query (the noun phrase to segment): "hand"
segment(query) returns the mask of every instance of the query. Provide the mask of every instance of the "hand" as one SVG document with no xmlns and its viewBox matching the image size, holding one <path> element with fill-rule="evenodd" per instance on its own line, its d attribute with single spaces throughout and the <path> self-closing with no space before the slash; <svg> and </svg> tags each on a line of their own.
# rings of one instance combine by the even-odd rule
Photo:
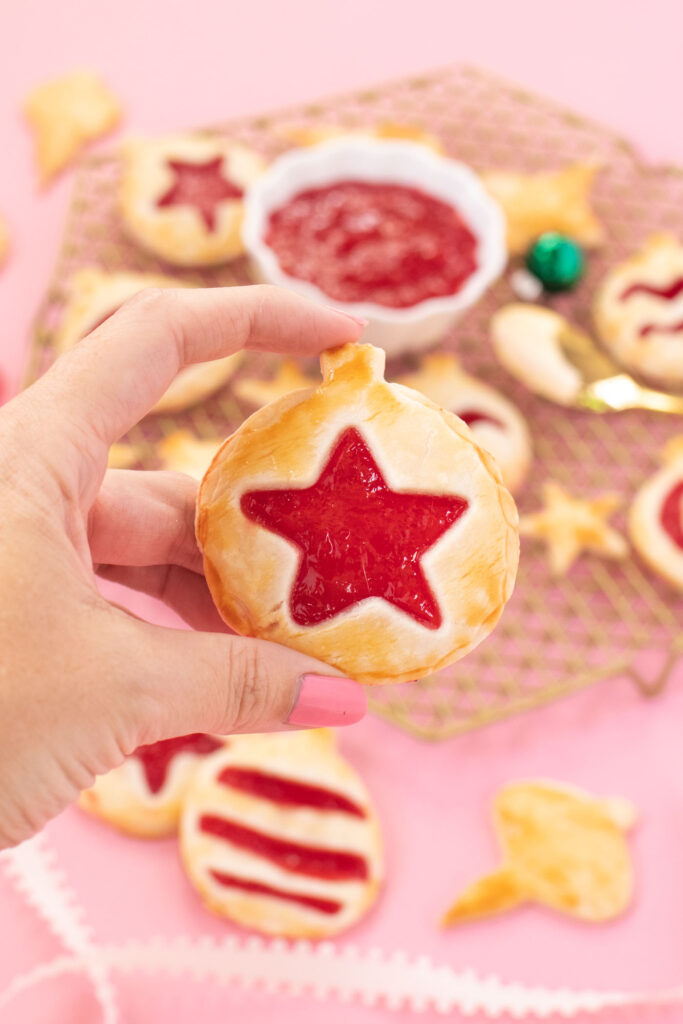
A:
<svg viewBox="0 0 683 1024">
<path fill-rule="evenodd" d="M 150 291 L 135 297 L 60 360 L 37 383 L 0 410 L 0 478 L 2 521 L 0 528 L 0 627 L 3 645 L 0 676 L 0 848 L 29 837 L 101 774 L 115 767 L 139 745 L 191 732 L 255 732 L 290 725 L 344 724 L 361 718 L 365 708 L 364 690 L 317 661 L 271 643 L 229 635 L 212 604 L 194 534 L 195 481 L 178 473 L 106 471 L 108 447 L 146 414 L 184 365 L 219 357 L 243 347 L 306 355 L 358 339 L 362 326 L 340 312 L 319 307 L 279 289 L 256 286 L 244 288 Z M 163 599 L 198 631 L 175 630 L 148 624 L 106 601 L 96 588 L 97 574 Z"/>
</svg>

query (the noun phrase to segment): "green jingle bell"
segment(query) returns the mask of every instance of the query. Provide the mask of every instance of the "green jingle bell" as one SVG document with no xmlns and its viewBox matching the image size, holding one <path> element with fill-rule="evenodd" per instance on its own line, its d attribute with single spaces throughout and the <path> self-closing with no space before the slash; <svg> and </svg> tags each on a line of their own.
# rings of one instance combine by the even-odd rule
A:
<svg viewBox="0 0 683 1024">
<path fill-rule="evenodd" d="M 585 260 L 582 248 L 570 238 L 555 232 L 548 232 L 540 236 L 528 252 L 526 258 L 526 267 L 541 283 L 547 292 L 557 292 L 572 289 L 582 277 L 585 269 Z"/>
</svg>

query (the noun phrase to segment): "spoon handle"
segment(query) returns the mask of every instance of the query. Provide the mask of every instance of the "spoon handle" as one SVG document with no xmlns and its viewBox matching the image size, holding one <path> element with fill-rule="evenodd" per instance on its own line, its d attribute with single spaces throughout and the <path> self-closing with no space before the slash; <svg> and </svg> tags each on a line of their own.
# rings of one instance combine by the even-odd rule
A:
<svg viewBox="0 0 683 1024">
<path fill-rule="evenodd" d="M 626 374 L 619 374 L 614 376 L 595 381 L 584 389 L 580 401 L 582 405 L 600 412 L 642 408 L 660 412 L 683 415 L 683 396 L 670 394 L 643 387 Z"/>
</svg>

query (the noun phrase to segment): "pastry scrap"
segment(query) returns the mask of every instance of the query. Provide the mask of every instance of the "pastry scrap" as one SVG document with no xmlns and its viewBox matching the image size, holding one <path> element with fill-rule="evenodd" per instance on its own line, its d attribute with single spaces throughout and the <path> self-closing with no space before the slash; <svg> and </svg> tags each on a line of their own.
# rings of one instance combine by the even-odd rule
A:
<svg viewBox="0 0 683 1024">
<path fill-rule="evenodd" d="M 170 434 L 157 444 L 157 452 L 167 470 L 184 473 L 199 480 L 203 477 L 215 455 L 225 440 L 221 438 L 201 439 L 196 437 L 186 430 L 177 430 Z"/>
<path fill-rule="evenodd" d="M 624 536 L 609 525 L 608 520 L 611 515 L 622 503 L 617 495 L 605 495 L 592 499 L 574 498 L 555 481 L 547 481 L 543 488 L 544 509 L 520 518 L 520 535 L 540 539 L 546 544 L 552 573 L 557 577 L 565 575 L 584 550 L 609 559 L 623 559 L 629 550 Z"/>
<path fill-rule="evenodd" d="M 552 231 L 567 235 L 586 247 L 597 247 L 605 240 L 604 228 L 592 210 L 590 204 L 590 191 L 598 168 L 597 164 L 577 163 L 553 172 L 530 174 L 502 171 L 485 172 L 482 177 L 485 187 L 503 208 L 507 219 L 507 243 L 510 254 L 522 254 L 543 233 Z"/>
<path fill-rule="evenodd" d="M 526 421 L 514 405 L 496 390 L 466 373 L 460 366 L 456 357 L 448 353 L 439 353 L 424 357 L 417 372 L 403 376 L 398 382 L 420 391 L 437 404 L 454 413 L 469 426 L 476 441 L 496 459 L 506 486 L 513 493 L 518 491 L 526 477 L 531 461 L 531 441 Z"/>
<path fill-rule="evenodd" d="M 618 362 L 636 374 L 649 378 L 665 386 L 676 387 L 683 385 L 683 245 L 670 234 L 658 234 L 651 237 L 638 253 L 612 269 L 605 277 L 594 299 L 594 318 L 599 337 Z"/>
<path fill-rule="evenodd" d="M 144 838 L 157 838 L 174 834 L 177 830 L 183 800 L 192 776 L 201 760 L 223 748 L 227 741 L 222 737 L 199 733 L 162 741 L 139 748 L 117 768 L 97 778 L 93 786 L 80 794 L 79 804 L 83 809 L 128 834 Z"/>
<path fill-rule="evenodd" d="M 57 353 L 68 350 L 107 319 L 129 298 L 146 288 L 169 288 L 188 287 L 186 283 L 169 276 L 124 271 L 109 273 L 93 267 L 85 267 L 72 274 L 67 285 L 67 299 L 60 323 L 55 333 L 54 342 Z M 242 359 L 241 352 L 217 360 L 190 365 L 181 370 L 164 395 L 151 412 L 158 413 L 178 412 L 201 402 L 223 386 L 232 375 Z"/>
<path fill-rule="evenodd" d="M 634 499 L 629 516 L 629 533 L 633 545 L 644 562 L 652 569 L 683 592 L 683 436 L 672 438 L 664 450 L 664 466 L 641 486 Z"/>
<path fill-rule="evenodd" d="M 146 452 L 146 447 L 141 445 L 119 442 L 110 446 L 107 463 L 108 468 L 113 469 L 128 469 L 132 467 L 141 460 Z"/>
<path fill-rule="evenodd" d="M 124 166 L 120 197 L 122 215 L 127 231 L 140 246 L 168 263 L 179 266 L 212 266 L 231 260 L 243 252 L 241 233 L 244 191 L 264 169 L 264 162 L 255 152 L 240 144 L 216 137 L 189 135 L 131 141 L 124 147 Z"/>
<path fill-rule="evenodd" d="M 443 926 L 454 925 L 499 913 L 528 902 L 540 904 L 565 914 L 591 922 L 607 921 L 623 913 L 631 902 L 633 887 L 633 870 L 625 834 L 635 824 L 636 812 L 629 802 L 621 798 L 599 799 L 586 792 L 548 781 L 526 781 L 508 784 L 498 793 L 494 805 L 494 823 L 504 858 L 500 868 L 470 885 L 444 915 Z"/>
<path fill-rule="evenodd" d="M 36 157 L 41 183 L 45 185 L 79 154 L 84 144 L 105 135 L 115 127 L 121 117 L 121 109 L 117 100 L 97 75 L 87 71 L 79 71 L 40 85 L 29 94 L 25 102 L 24 111 L 34 133 Z"/>
<path fill-rule="evenodd" d="M 268 934 L 299 938 L 322 938 L 338 934 L 358 921 L 376 900 L 382 877 L 381 835 L 376 815 L 363 781 L 335 749 L 334 735 L 327 730 L 251 736 L 208 759 L 197 771 L 185 801 L 180 830 L 181 855 L 188 877 L 209 909 L 241 925 Z"/>
<path fill-rule="evenodd" d="M 319 384 L 320 380 L 305 375 L 295 361 L 287 359 L 281 362 L 274 377 L 268 381 L 260 378 L 243 378 L 235 382 L 233 390 L 238 398 L 255 406 L 261 406 L 299 389 L 312 389 Z"/>
<path fill-rule="evenodd" d="M 562 349 L 562 340 L 582 333 L 562 316 L 549 309 L 524 303 L 514 303 L 501 307 L 492 318 L 490 328 L 493 347 L 498 358 L 507 371 L 533 392 L 556 403 L 569 406 L 573 405 L 582 389 L 583 380 L 578 370 L 567 358 Z"/>
<path fill-rule="evenodd" d="M 197 536 L 203 553 L 205 573 L 215 604 L 226 623 L 241 634 L 266 638 L 314 656 L 361 682 L 378 683 L 416 679 L 462 657 L 490 633 L 512 591 L 518 560 L 517 513 L 493 459 L 477 444 L 463 422 L 412 390 L 383 380 L 384 352 L 369 345 L 348 345 L 322 354 L 323 381 L 316 390 L 290 393 L 250 416 L 223 446 L 203 479 L 198 497 Z"/>
<path fill-rule="evenodd" d="M 351 128 L 338 125 L 316 125 L 284 128 L 282 134 L 297 146 L 309 146 L 339 138 L 347 138 L 351 136 L 367 136 L 378 139 L 417 142 L 425 145 L 439 153 L 443 152 L 443 145 L 436 136 L 416 126 L 394 122 L 382 122 L 374 126 L 359 128 Z"/>
</svg>

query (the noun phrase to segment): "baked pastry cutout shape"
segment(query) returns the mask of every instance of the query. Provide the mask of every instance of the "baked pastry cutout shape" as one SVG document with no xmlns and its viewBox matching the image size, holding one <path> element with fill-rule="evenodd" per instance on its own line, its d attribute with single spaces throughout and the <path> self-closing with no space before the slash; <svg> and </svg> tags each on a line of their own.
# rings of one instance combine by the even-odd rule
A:
<svg viewBox="0 0 683 1024">
<path fill-rule="evenodd" d="M 436 353 L 422 358 L 416 372 L 402 376 L 398 382 L 421 392 L 438 405 L 454 413 L 469 426 L 477 443 L 492 455 L 498 464 L 506 487 L 514 494 L 521 488 L 530 467 L 532 455 L 530 434 L 525 419 L 514 404 L 494 389 L 466 373 L 460 366 L 456 357 L 448 353 Z"/>
<path fill-rule="evenodd" d="M 490 633 L 512 591 L 518 562 L 517 512 L 493 458 L 476 444 L 464 422 L 415 391 L 383 380 L 384 352 L 369 345 L 348 345 L 322 354 L 323 381 L 315 391 L 296 391 L 254 413 L 223 445 L 199 487 L 196 528 L 207 581 L 221 617 L 237 632 L 278 642 L 320 659 L 361 682 L 380 683 L 414 680 L 462 657 Z"/>
<path fill-rule="evenodd" d="M 238 398 L 252 405 L 260 407 L 285 395 L 295 390 L 314 388 L 320 383 L 320 379 L 310 377 L 303 373 L 298 364 L 293 360 L 286 359 L 281 362 L 274 376 L 269 380 L 264 380 L 256 377 L 252 378 L 244 377 L 234 383 L 233 391 Z"/>
<path fill-rule="evenodd" d="M 548 232 L 556 232 L 567 235 L 577 242 L 589 248 L 599 246 L 605 239 L 604 228 L 592 209 L 590 203 L 590 193 L 596 173 L 599 169 L 598 165 L 589 163 L 575 163 L 557 171 L 531 174 L 503 171 L 490 171 L 481 175 L 486 188 L 502 207 L 507 219 L 507 247 L 510 254 L 523 254 L 540 235 Z"/>
<path fill-rule="evenodd" d="M 336 750 L 334 736 L 329 730 L 308 731 L 250 736 L 210 758 L 198 768 L 187 794 L 180 826 L 180 852 L 187 875 L 208 908 L 242 926 L 273 935 L 297 938 L 325 938 L 339 933 L 357 922 L 370 908 L 378 894 L 383 872 L 380 827 L 367 790 L 358 775 Z"/>
<path fill-rule="evenodd" d="M 127 834 L 143 838 L 159 838 L 176 833 L 184 797 L 193 774 L 200 760 L 223 748 L 227 742 L 224 737 L 198 733 L 166 740 L 140 747 L 117 768 L 97 778 L 93 786 L 81 793 L 79 803 L 81 808 Z"/>
<path fill-rule="evenodd" d="M 157 453 L 162 461 L 164 469 L 184 473 L 199 480 L 203 477 L 215 455 L 223 443 L 223 438 L 213 438 L 205 439 L 194 436 L 190 431 L 181 429 L 171 433 L 157 444 Z"/>
<path fill-rule="evenodd" d="M 218 265 L 239 256 L 243 251 L 241 236 L 244 192 L 265 167 L 261 157 L 246 146 L 217 137 L 184 135 L 152 139 L 130 140 L 123 149 L 124 164 L 120 196 L 123 221 L 130 236 L 144 249 L 170 264 L 185 267 Z"/>
<path fill-rule="evenodd" d="M 583 377 L 563 352 L 563 343 L 570 344 L 574 335 L 578 340 L 585 335 L 564 317 L 550 309 L 525 303 L 511 303 L 500 308 L 491 319 L 490 327 L 491 339 L 496 356 L 507 371 L 535 394 L 561 405 L 572 406 L 583 388 Z"/>
<path fill-rule="evenodd" d="M 630 509 L 628 526 L 631 542 L 643 561 L 653 570 L 683 592 L 683 435 L 671 439 L 664 449 L 664 466 L 642 485 L 635 497 Z"/>
<path fill-rule="evenodd" d="M 443 153 L 443 145 L 436 136 L 415 125 L 387 121 L 364 127 L 347 127 L 340 125 L 326 125 L 296 126 L 284 128 L 282 134 L 297 146 L 309 146 L 332 140 L 357 136 L 374 138 L 379 140 L 408 141 L 424 144 L 438 153 Z"/>
<path fill-rule="evenodd" d="M 35 154 L 41 185 L 46 184 L 77 157 L 85 144 L 110 132 L 120 120 L 121 111 L 118 101 L 98 76 L 88 71 L 77 71 L 38 86 L 27 97 L 24 106 L 25 115 L 33 130 L 35 143 Z"/>
<path fill-rule="evenodd" d="M 628 545 L 623 535 L 609 525 L 608 518 L 623 503 L 619 496 L 609 494 L 590 499 L 574 497 L 555 481 L 546 481 L 543 486 L 544 507 L 540 511 L 520 517 L 520 535 L 540 539 L 546 544 L 552 573 L 556 578 L 566 574 L 579 556 L 585 551 L 607 558 L 621 560 L 628 554 Z"/>
<path fill-rule="evenodd" d="M 663 233 L 652 236 L 638 253 L 613 268 L 605 277 L 596 294 L 593 307 L 595 324 L 600 338 L 618 362 L 636 374 L 669 387 L 683 387 L 683 246 L 673 235 Z"/>
<path fill-rule="evenodd" d="M 499 913 L 527 903 L 535 903 L 588 922 L 605 922 L 623 913 L 631 902 L 633 890 L 633 868 L 625 835 L 636 822 L 636 809 L 623 798 L 599 799 L 580 789 L 544 780 L 512 782 L 501 789 L 494 802 L 494 823 L 504 862 L 497 870 L 477 880 L 463 892 L 442 918 L 443 926 L 455 925 Z"/>
<path fill-rule="evenodd" d="M 109 273 L 94 267 L 85 267 L 72 274 L 67 285 L 67 300 L 54 339 L 55 348 L 58 353 L 68 350 L 112 315 L 125 301 L 146 288 L 170 288 L 187 287 L 186 283 L 169 276 L 122 271 Z M 172 413 L 181 411 L 199 403 L 220 389 L 234 373 L 242 359 L 242 353 L 235 353 L 217 360 L 193 364 L 182 369 L 163 396 L 151 411 L 155 413 Z"/>
</svg>

